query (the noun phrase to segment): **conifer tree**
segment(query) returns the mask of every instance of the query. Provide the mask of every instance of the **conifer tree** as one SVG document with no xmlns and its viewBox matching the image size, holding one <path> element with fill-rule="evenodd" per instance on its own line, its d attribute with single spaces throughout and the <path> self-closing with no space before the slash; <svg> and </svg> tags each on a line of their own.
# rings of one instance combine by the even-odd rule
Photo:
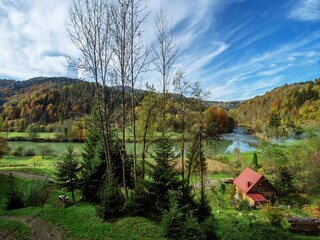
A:
<svg viewBox="0 0 320 240">
<path fill-rule="evenodd" d="M 176 156 L 172 141 L 166 135 L 162 135 L 159 139 L 156 140 L 155 149 L 154 148 L 155 155 L 154 159 L 156 163 L 151 174 L 150 192 L 151 192 L 155 199 L 156 206 L 160 209 L 167 209 L 169 202 L 169 190 L 181 190 L 181 182 L 179 179 L 179 173 L 175 170 L 174 166 L 173 161 Z"/>
<path fill-rule="evenodd" d="M 106 172 L 106 165 L 103 147 L 103 141 L 100 132 L 100 128 L 96 124 L 99 118 L 98 113 L 94 106 L 88 123 L 88 127 L 85 142 L 83 149 L 81 166 L 82 164 L 81 179 L 81 188 L 83 196 L 86 199 L 93 202 L 97 202 L 100 200 L 99 193 L 100 188 L 103 184 L 103 178 Z"/>
<path fill-rule="evenodd" d="M 77 155 L 76 154 L 72 145 L 68 145 L 66 153 L 62 156 L 61 160 L 57 162 L 57 180 L 61 186 L 65 188 L 70 191 L 71 191 L 72 195 L 73 202 L 75 202 L 75 198 L 74 193 L 75 190 L 78 186 L 79 181 L 78 174 L 80 170 L 78 159 Z"/>
<path fill-rule="evenodd" d="M 256 170 L 258 167 L 258 159 L 257 154 L 255 151 L 253 154 L 253 165 Z"/>
</svg>

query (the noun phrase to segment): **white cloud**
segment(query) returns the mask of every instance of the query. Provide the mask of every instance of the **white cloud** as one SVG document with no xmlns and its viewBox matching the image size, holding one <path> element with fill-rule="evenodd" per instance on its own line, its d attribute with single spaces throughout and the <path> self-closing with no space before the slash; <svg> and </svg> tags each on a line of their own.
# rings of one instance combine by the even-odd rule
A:
<svg viewBox="0 0 320 240">
<path fill-rule="evenodd" d="M 0 5 L 0 29 L 2 36 L 0 39 L 0 57 L 1 61 L 0 66 L 0 76 L 9 76 L 13 78 L 24 79 L 40 75 L 63 75 L 69 73 L 65 67 L 68 63 L 62 58 L 65 56 L 71 56 L 77 59 L 78 52 L 71 42 L 65 29 L 65 22 L 68 15 L 68 9 L 73 1 L 57 0 L 34 0 L 25 2 L 20 0 L 4 0 L 4 3 Z M 150 15 L 148 21 L 144 26 L 145 32 L 143 33 L 145 41 L 151 43 L 154 39 L 153 27 L 155 16 L 159 11 L 162 3 L 167 10 L 168 18 L 174 28 L 183 22 L 184 27 L 177 29 L 177 45 L 182 49 L 186 49 L 194 43 L 195 39 L 201 39 L 202 35 L 212 25 L 212 6 L 218 6 L 222 0 L 215 1 L 207 0 L 192 1 L 186 4 L 185 0 L 178 0 L 174 1 L 166 0 L 162 1 L 145 0 L 146 5 L 150 8 Z M 199 60 L 198 65 L 204 64 L 215 56 L 220 50 L 221 46 L 218 44 L 199 54 L 193 55 L 194 59 Z M 188 24 L 184 26 L 186 19 Z"/>
<path fill-rule="evenodd" d="M 319 21 L 320 19 L 320 1 L 318 0 L 299 0 L 296 5 L 292 8 L 288 15 L 289 18 L 294 20 L 305 21 Z"/>
<path fill-rule="evenodd" d="M 65 56 L 71 55 L 77 57 L 77 51 L 69 39 L 64 24 L 66 18 L 69 5 L 71 1 L 58 0 L 54 1 L 46 1 L 38 0 L 30 1 L 25 4 L 17 0 L 5 1 L 0 7 L 0 12 L 4 12 L 7 14 L 0 14 L 0 27 L 1 31 L 0 48 L 0 57 L 1 61 L 0 66 L 0 75 L 20 79 L 25 79 L 37 76 L 59 76 L 68 74 L 67 63 Z"/>
</svg>

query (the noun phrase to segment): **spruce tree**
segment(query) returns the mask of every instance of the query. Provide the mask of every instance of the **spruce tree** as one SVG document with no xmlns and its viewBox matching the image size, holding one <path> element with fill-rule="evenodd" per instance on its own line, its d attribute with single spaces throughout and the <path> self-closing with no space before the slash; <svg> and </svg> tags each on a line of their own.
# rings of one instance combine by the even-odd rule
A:
<svg viewBox="0 0 320 240">
<path fill-rule="evenodd" d="M 58 183 L 63 187 L 70 191 L 71 191 L 72 195 L 73 202 L 75 202 L 75 198 L 74 193 L 75 189 L 78 188 L 79 179 L 78 178 L 78 174 L 80 170 L 80 168 L 77 155 L 76 154 L 72 145 L 68 145 L 66 153 L 62 156 L 61 160 L 57 162 L 57 175 L 56 173 Z"/>
<path fill-rule="evenodd" d="M 164 134 L 155 141 L 154 154 L 155 165 L 150 164 L 149 175 L 148 173 L 149 178 L 141 179 L 137 184 L 132 194 L 127 206 L 131 214 L 135 215 L 150 216 L 159 216 L 163 210 L 168 210 L 169 206 L 169 192 L 174 191 L 181 191 L 182 187 L 182 183 L 179 179 L 179 173 L 175 170 L 173 161 L 176 156 L 172 141 Z"/>
<path fill-rule="evenodd" d="M 169 190 L 177 191 L 175 190 L 181 190 L 181 182 L 179 179 L 179 173 L 175 170 L 173 161 L 176 156 L 175 151 L 172 140 L 165 135 L 163 135 L 156 140 L 155 149 L 154 147 L 155 157 L 154 155 L 155 165 L 151 173 L 151 178 L 150 189 L 149 191 L 154 199 L 158 209 L 168 209 L 169 201 Z"/>
<path fill-rule="evenodd" d="M 99 128 L 96 124 L 98 117 L 97 113 L 96 108 L 93 108 L 88 125 L 86 137 L 82 155 L 82 159 L 81 183 L 81 188 L 83 197 L 87 200 L 93 202 L 99 202 L 100 199 L 99 194 L 100 187 L 103 185 L 104 180 L 104 176 L 106 172 L 106 164 L 104 155 L 103 144 Z"/>
<path fill-rule="evenodd" d="M 257 154 L 255 151 L 253 154 L 253 166 L 256 170 L 258 167 L 258 159 Z"/>
</svg>

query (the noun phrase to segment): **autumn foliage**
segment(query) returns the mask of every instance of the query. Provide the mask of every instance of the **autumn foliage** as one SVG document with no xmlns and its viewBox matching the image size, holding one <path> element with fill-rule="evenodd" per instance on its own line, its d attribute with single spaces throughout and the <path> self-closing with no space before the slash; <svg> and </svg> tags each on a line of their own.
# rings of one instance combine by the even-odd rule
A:
<svg viewBox="0 0 320 240">
<path fill-rule="evenodd" d="M 37 78 L 21 82 L 10 80 L 0 80 L 0 114 L 2 114 L 3 122 L 3 129 L 11 131 L 25 131 L 29 125 L 35 123 L 38 125 L 46 125 L 57 122 L 61 122 L 67 119 L 78 119 L 89 114 L 91 110 L 92 101 L 92 97 L 94 94 L 94 87 L 92 83 L 66 78 Z"/>
<path fill-rule="evenodd" d="M 204 112 L 204 123 L 207 130 L 207 132 L 210 136 L 214 136 L 217 134 L 227 133 L 232 131 L 235 125 L 234 119 L 228 115 L 226 111 L 223 108 L 211 106 Z"/>
<path fill-rule="evenodd" d="M 298 126 L 306 126 L 312 124 L 316 124 L 320 122 L 320 79 L 315 80 L 302 83 L 297 83 L 289 85 L 287 84 L 281 87 L 273 89 L 273 90 L 265 94 L 243 102 L 239 107 L 230 111 L 231 115 L 235 117 L 240 124 L 252 127 L 259 132 L 268 134 L 269 133 L 276 128 L 284 134 L 290 134 L 290 131 L 296 131 Z"/>
</svg>

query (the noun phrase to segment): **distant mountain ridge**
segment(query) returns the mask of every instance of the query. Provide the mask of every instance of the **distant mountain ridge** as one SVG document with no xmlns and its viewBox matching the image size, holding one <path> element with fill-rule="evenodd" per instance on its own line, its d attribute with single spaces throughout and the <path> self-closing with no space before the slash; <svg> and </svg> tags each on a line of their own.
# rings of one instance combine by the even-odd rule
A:
<svg viewBox="0 0 320 240">
<path fill-rule="evenodd" d="M 20 81 L 14 80 L 0 79 L 0 93 L 0 97 L 3 96 L 8 96 L 16 94 L 16 90 L 17 91 L 33 86 L 37 86 L 42 85 L 42 84 L 47 82 L 54 83 L 54 85 L 58 87 L 59 86 L 69 85 L 80 81 L 81 80 L 71 78 L 63 77 L 35 77 L 37 78 L 32 78 L 28 80 Z"/>
<path fill-rule="evenodd" d="M 238 107 L 243 102 L 245 101 L 231 101 L 227 102 L 217 101 L 207 101 L 206 103 L 211 106 L 220 107 L 225 109 L 226 110 L 230 110 Z"/>
</svg>

